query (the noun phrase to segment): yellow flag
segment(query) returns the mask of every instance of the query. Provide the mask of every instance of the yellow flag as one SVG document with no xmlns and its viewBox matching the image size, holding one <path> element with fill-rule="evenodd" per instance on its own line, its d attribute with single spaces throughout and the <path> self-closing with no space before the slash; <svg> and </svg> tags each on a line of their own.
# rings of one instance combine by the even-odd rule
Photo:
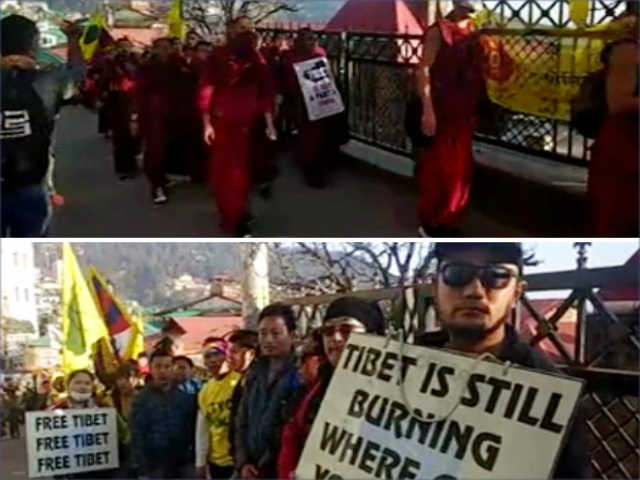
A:
<svg viewBox="0 0 640 480">
<path fill-rule="evenodd" d="M 183 7 L 182 0 L 174 0 L 173 4 L 168 14 L 167 21 L 169 28 L 169 33 L 170 37 L 175 38 L 184 39 L 186 32 L 187 26 L 185 21 L 183 17 Z"/>
<path fill-rule="evenodd" d="M 582 28 L 586 28 L 590 7 L 590 0 L 571 0 L 569 5 L 570 9 L 570 17 L 573 22 L 577 27 Z"/>
<path fill-rule="evenodd" d="M 65 376 L 74 370 L 84 368 L 93 370 L 93 363 L 91 357 L 93 345 L 103 337 L 108 337 L 108 333 L 104 322 L 97 309 L 89 289 L 70 244 L 64 242 L 63 249 L 62 297 L 61 308 L 63 342 L 62 353 L 63 358 L 62 367 Z"/>
<path fill-rule="evenodd" d="M 91 16 L 89 23 L 85 29 L 79 43 L 84 59 L 88 61 L 92 59 L 99 45 L 102 31 L 105 27 L 106 23 L 101 13 L 97 12 Z"/>
<path fill-rule="evenodd" d="M 135 314 L 132 319 L 135 330 L 134 336 L 133 335 L 128 349 L 125 355 L 125 359 L 137 359 L 139 354 L 145 351 L 144 336 L 144 320 L 142 316 Z"/>
</svg>

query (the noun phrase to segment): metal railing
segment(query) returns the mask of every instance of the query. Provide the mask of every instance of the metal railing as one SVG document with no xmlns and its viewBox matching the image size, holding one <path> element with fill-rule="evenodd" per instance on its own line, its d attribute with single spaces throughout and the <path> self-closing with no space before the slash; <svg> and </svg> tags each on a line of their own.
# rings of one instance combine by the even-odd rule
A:
<svg viewBox="0 0 640 480">
<path fill-rule="evenodd" d="M 406 135 L 404 123 L 407 100 L 415 85 L 414 71 L 422 56 L 422 37 L 413 35 L 357 32 L 339 32 L 317 31 L 318 40 L 327 52 L 348 109 L 349 128 L 352 138 L 398 153 L 409 156 L 412 150 L 411 142 Z M 589 158 L 591 141 L 581 136 L 568 121 L 556 120 L 550 117 L 517 112 L 495 106 L 484 115 L 491 117 L 477 133 L 477 139 L 519 151 L 579 165 L 587 165 Z M 539 31 L 531 32 L 532 28 L 546 27 L 550 29 L 565 27 L 569 24 L 567 0 L 544 1 L 530 0 L 484 0 L 485 8 L 502 18 L 509 29 L 499 34 L 506 48 L 535 67 L 546 61 L 545 52 L 559 50 L 562 43 L 570 42 L 575 49 L 583 39 L 575 36 Z M 596 0 L 593 5 L 589 20 L 592 25 L 608 21 L 625 11 L 625 0 Z M 292 40 L 296 33 L 286 28 L 262 28 L 261 33 L 267 43 L 278 33 Z M 584 76 L 575 73 L 573 81 L 580 83 Z M 526 29 L 529 33 L 523 36 Z"/>
<path fill-rule="evenodd" d="M 545 316 L 525 294 L 520 307 L 527 310 L 537 325 L 538 333 L 528 340 L 531 345 L 538 346 L 545 340 L 550 341 L 562 360 L 558 366 L 568 374 L 586 379 L 586 388 L 581 402 L 586 414 L 585 422 L 590 463 L 594 474 L 603 479 L 620 478 L 633 479 L 638 478 L 640 407 L 638 396 L 640 338 L 637 325 L 638 307 L 633 305 L 627 314 L 631 320 L 627 322 L 600 298 L 599 291 L 604 288 L 638 288 L 637 268 L 628 266 L 536 274 L 527 276 L 528 291 L 570 290 L 570 294 L 560 304 L 553 314 Z M 284 300 L 286 304 L 292 305 L 297 315 L 302 332 L 319 325 L 327 307 L 332 301 L 345 295 L 357 297 L 378 303 L 387 315 L 389 326 L 402 330 L 409 342 L 418 333 L 439 328 L 434 314 L 432 285 L 425 284 L 396 288 L 352 292 L 344 295 L 322 295 Z M 570 308 L 578 309 L 573 348 L 569 349 L 560 337 L 558 322 Z M 614 351 L 618 354 L 613 358 L 620 358 L 620 352 L 626 353 L 624 365 L 608 363 L 607 353 Z M 590 340 L 590 330 L 598 331 L 601 335 Z M 518 315 L 513 315 L 512 321 L 518 330 Z"/>
</svg>

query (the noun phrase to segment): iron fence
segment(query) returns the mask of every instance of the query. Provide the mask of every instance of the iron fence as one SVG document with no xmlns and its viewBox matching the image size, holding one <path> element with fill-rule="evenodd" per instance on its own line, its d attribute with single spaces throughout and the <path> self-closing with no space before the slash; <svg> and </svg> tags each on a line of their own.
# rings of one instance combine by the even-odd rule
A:
<svg viewBox="0 0 640 480">
<path fill-rule="evenodd" d="M 634 321 L 625 322 L 620 313 L 615 313 L 611 305 L 601 299 L 599 291 L 606 288 L 638 288 L 637 269 L 632 265 L 628 266 L 527 275 L 528 291 L 570 290 L 570 293 L 551 315 L 537 309 L 534 302 L 525 295 L 519 307 L 529 312 L 537 326 L 537 333 L 528 340 L 531 345 L 538 346 L 544 341 L 551 342 L 561 359 L 557 365 L 567 373 L 586 380 L 586 389 L 580 401 L 585 413 L 589 459 L 594 474 L 603 479 L 621 478 L 638 479 L 640 407 L 638 396 L 640 338 L 637 324 L 638 304 L 625 307 L 624 314 Z M 354 292 L 346 294 L 378 303 L 386 314 L 389 328 L 402 331 L 409 342 L 416 333 L 439 329 L 434 311 L 432 285 L 425 284 L 405 287 Z M 342 295 L 324 295 L 284 300 L 286 304 L 292 305 L 297 315 L 302 332 L 319 325 L 327 306 Z M 572 308 L 577 310 L 573 345 L 570 349 L 560 335 L 558 321 Z M 612 362 L 606 355 L 611 351 L 627 353 L 624 363 Z M 514 314 L 512 321 L 517 330 L 521 330 L 520 316 Z M 600 335 L 590 341 L 590 330 L 594 330 Z"/>
<path fill-rule="evenodd" d="M 407 156 L 411 155 L 412 147 L 404 129 L 404 123 L 407 101 L 415 85 L 415 69 L 422 55 L 422 38 L 416 35 L 355 32 L 339 32 L 317 31 L 319 44 L 325 48 L 332 63 L 337 82 L 348 108 L 349 127 L 352 138 Z M 477 132 L 477 140 L 569 163 L 587 165 L 590 155 L 591 141 L 580 135 L 568 121 L 556 120 L 548 116 L 526 114 L 494 106 L 488 114 L 491 118 Z M 562 48 L 583 48 L 587 39 L 537 31 L 524 36 L 523 31 L 536 27 L 566 27 L 569 22 L 568 0 L 524 0 L 518 1 L 494 0 L 484 2 L 486 8 L 502 18 L 507 29 L 499 35 L 507 51 L 530 64 L 533 70 L 538 66 L 549 69 L 547 53 Z M 610 20 L 625 11 L 625 0 L 598 0 L 593 3 L 589 23 L 596 24 Z M 268 42 L 278 33 L 292 41 L 296 33 L 285 28 L 266 28 L 261 30 L 264 40 Z M 570 72 L 574 82 L 580 83 L 585 75 L 575 72 Z M 556 70 L 560 78 L 560 64 Z M 566 76 L 566 68 L 561 72 Z"/>
</svg>

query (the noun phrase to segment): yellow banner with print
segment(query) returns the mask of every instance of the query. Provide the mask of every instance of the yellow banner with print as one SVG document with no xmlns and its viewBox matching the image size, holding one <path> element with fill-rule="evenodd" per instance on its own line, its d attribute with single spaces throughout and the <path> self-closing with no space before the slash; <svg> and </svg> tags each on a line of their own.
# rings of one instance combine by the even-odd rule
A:
<svg viewBox="0 0 640 480">
<path fill-rule="evenodd" d="M 571 101 L 579 93 L 582 82 L 586 76 L 602 68 L 600 57 L 603 47 L 607 42 L 626 36 L 637 24 L 634 19 L 627 17 L 606 24 L 583 30 L 564 29 L 560 30 L 510 31 L 501 32 L 492 30 L 486 35 L 480 37 L 485 56 L 485 77 L 488 93 L 491 101 L 512 111 L 565 121 L 570 121 Z"/>
</svg>

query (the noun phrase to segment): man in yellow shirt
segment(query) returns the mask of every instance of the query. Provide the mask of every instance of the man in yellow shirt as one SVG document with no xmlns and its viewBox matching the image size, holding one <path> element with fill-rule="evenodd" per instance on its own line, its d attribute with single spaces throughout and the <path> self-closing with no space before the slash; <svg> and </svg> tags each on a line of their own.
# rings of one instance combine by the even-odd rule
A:
<svg viewBox="0 0 640 480">
<path fill-rule="evenodd" d="M 207 463 L 210 479 L 227 479 L 233 476 L 234 466 L 229 431 L 232 420 L 232 398 L 237 387 L 240 383 L 247 363 L 253 359 L 253 354 L 249 360 L 244 348 L 240 348 L 232 338 L 231 348 L 225 343 L 218 343 L 205 351 L 205 363 L 212 371 L 213 377 L 207 382 L 198 395 L 198 405 L 199 409 L 196 433 L 196 459 L 197 477 L 206 478 L 207 472 Z M 222 354 L 231 370 L 226 365 L 221 368 L 217 365 Z"/>
</svg>

